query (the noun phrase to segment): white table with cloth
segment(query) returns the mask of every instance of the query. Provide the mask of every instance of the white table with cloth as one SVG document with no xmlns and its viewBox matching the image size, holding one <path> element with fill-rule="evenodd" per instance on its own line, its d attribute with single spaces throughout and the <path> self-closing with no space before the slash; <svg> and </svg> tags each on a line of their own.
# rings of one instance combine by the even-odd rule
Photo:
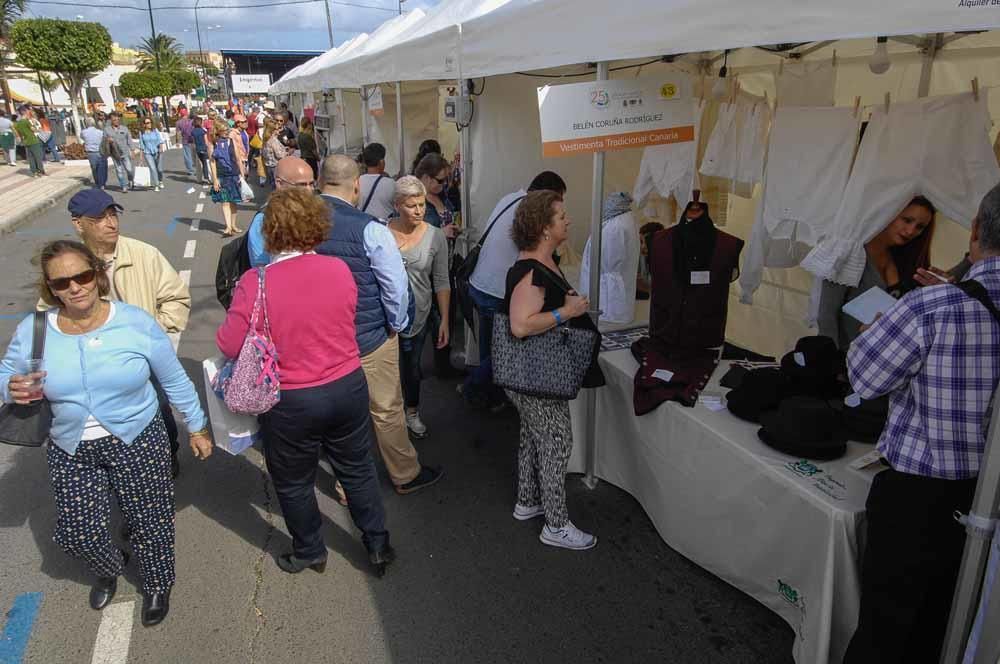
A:
<svg viewBox="0 0 1000 664">
<path fill-rule="evenodd" d="M 628 349 L 601 353 L 600 360 L 608 385 L 597 390 L 595 475 L 630 493 L 644 508 L 664 541 L 689 559 L 748 594 L 779 614 L 796 632 L 793 656 L 798 664 L 840 663 L 856 625 L 860 595 L 860 556 L 866 499 L 875 470 L 857 471 L 848 467 L 851 461 L 872 450 L 872 446 L 850 441 L 847 455 L 833 462 L 811 462 L 786 455 L 765 446 L 757 436 L 757 425 L 740 420 L 726 410 L 712 411 L 700 402 L 691 409 L 669 401 L 642 417 L 633 414 L 633 377 L 638 366 Z M 583 392 L 571 406 L 574 442 L 569 472 L 586 472 L 585 403 Z M 728 362 L 721 362 L 705 391 L 724 393 L 717 383 L 728 369 Z"/>
</svg>

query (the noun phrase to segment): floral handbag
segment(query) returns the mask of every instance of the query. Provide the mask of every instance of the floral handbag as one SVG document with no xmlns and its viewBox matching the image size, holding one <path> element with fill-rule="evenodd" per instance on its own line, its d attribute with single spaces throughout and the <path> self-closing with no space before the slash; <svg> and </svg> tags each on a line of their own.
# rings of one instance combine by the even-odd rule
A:
<svg viewBox="0 0 1000 664">
<path fill-rule="evenodd" d="M 216 376 L 212 386 L 215 391 L 220 394 L 229 410 L 236 414 L 258 415 L 269 411 L 280 399 L 280 386 L 277 353 L 272 340 L 266 306 L 265 268 L 257 268 L 258 276 L 258 291 L 247 334 L 237 358 L 226 363 Z M 258 332 L 257 323 L 262 314 L 264 334 Z"/>
</svg>

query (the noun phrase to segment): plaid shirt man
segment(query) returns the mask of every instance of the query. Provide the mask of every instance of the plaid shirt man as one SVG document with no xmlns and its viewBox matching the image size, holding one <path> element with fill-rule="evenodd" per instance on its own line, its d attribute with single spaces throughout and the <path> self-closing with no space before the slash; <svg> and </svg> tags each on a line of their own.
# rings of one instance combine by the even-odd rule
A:
<svg viewBox="0 0 1000 664">
<path fill-rule="evenodd" d="M 950 285 L 925 287 L 910 293 L 853 342 L 847 357 L 851 384 L 863 399 L 871 399 L 890 393 L 889 417 L 877 447 L 897 472 L 946 479 L 966 479 L 978 476 L 987 435 L 993 392 L 1000 377 L 1000 326 L 980 303 Z M 965 277 L 982 283 L 994 303 L 1000 303 L 1000 257 L 990 257 L 976 263 Z"/>
</svg>

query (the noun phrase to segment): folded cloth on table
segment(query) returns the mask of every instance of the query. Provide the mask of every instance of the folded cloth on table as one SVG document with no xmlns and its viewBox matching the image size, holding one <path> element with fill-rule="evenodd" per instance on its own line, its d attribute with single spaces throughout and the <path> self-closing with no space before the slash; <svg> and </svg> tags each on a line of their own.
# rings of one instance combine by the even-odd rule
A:
<svg viewBox="0 0 1000 664">
<path fill-rule="evenodd" d="M 698 350 L 687 350 L 681 355 L 672 355 L 664 345 L 645 336 L 632 344 L 631 351 L 640 366 L 634 377 L 633 405 L 635 414 L 642 415 L 652 411 L 665 401 L 673 400 L 689 407 L 694 407 L 700 393 L 708 383 L 718 363 L 718 351 L 714 349 Z"/>
</svg>

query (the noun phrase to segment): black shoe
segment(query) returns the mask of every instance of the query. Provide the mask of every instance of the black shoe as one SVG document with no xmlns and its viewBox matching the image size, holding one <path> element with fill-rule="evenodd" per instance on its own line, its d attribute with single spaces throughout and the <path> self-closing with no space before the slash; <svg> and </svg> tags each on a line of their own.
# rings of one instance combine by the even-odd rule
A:
<svg viewBox="0 0 1000 664">
<path fill-rule="evenodd" d="M 180 466 L 179 461 L 176 455 L 173 455 L 171 459 L 171 476 L 173 480 L 176 480 L 179 475 L 180 471 Z"/>
<path fill-rule="evenodd" d="M 323 573 L 326 567 L 327 559 L 326 555 L 312 560 L 306 560 L 295 557 L 294 554 L 287 553 L 279 555 L 276 562 L 280 569 L 288 573 L 294 574 L 310 568 L 319 573 Z"/>
<path fill-rule="evenodd" d="M 170 591 L 156 593 L 143 593 L 143 600 L 141 622 L 144 627 L 149 627 L 154 626 L 162 622 L 166 617 L 169 611 L 169 603 Z"/>
<path fill-rule="evenodd" d="M 118 576 L 112 577 L 98 577 L 91 590 L 89 600 L 91 608 L 95 610 L 101 610 L 110 604 L 116 593 Z M 129 554 L 127 551 L 122 551 L 123 561 L 123 567 L 128 564 Z"/>
<path fill-rule="evenodd" d="M 443 468 L 439 466 L 423 466 L 420 471 L 417 477 L 408 483 L 396 487 L 396 492 L 403 496 L 431 486 L 439 481 L 443 476 Z"/>
<path fill-rule="evenodd" d="M 378 578 L 382 578 L 385 574 L 387 567 L 395 560 L 396 556 L 394 549 L 388 545 L 386 547 L 378 551 L 369 552 L 369 561 L 373 568 L 373 572 Z"/>
</svg>

